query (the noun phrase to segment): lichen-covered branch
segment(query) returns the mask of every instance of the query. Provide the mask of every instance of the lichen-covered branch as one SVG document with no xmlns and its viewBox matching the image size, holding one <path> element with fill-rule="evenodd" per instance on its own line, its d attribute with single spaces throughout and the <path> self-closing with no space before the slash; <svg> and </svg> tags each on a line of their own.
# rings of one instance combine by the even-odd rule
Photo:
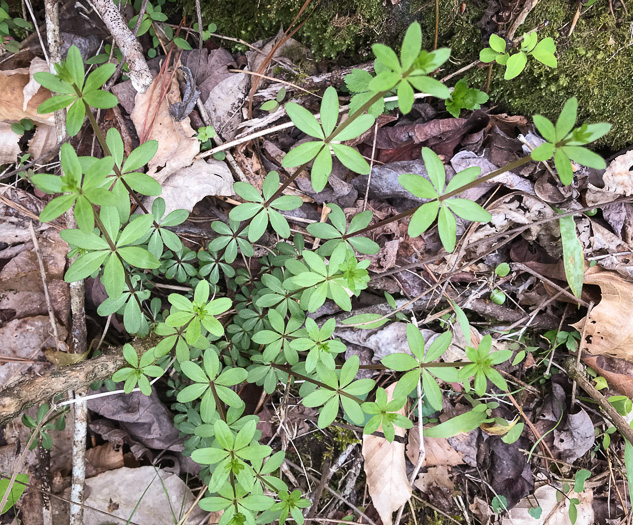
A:
<svg viewBox="0 0 633 525">
<path fill-rule="evenodd" d="M 30 407 L 49 400 L 59 394 L 65 394 L 70 390 L 81 390 L 96 381 L 103 380 L 112 376 L 114 372 L 123 366 L 124 362 L 121 349 L 114 349 L 99 357 L 62 368 L 56 368 L 42 375 L 26 374 L 17 378 L 0 391 L 0 426 L 4 425 L 21 414 Z"/>
<path fill-rule="evenodd" d="M 140 93 L 144 93 L 152 82 L 152 76 L 149 70 L 141 47 L 134 35 L 127 25 L 117 8 L 111 0 L 91 0 L 91 4 L 100 16 L 108 28 L 128 65 L 130 71 L 129 74 L 133 87 Z"/>
</svg>

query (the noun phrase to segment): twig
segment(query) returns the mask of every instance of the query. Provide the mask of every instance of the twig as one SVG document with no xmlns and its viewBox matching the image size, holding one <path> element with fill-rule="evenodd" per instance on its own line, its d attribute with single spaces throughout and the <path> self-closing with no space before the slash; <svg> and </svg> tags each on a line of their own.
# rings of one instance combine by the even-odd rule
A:
<svg viewBox="0 0 633 525">
<path fill-rule="evenodd" d="M 129 75 L 133 86 L 139 93 L 144 93 L 151 84 L 153 79 L 146 62 L 142 48 L 134 35 L 130 30 L 122 17 L 120 12 L 111 0 L 89 0 L 95 10 L 103 20 L 113 37 L 123 56 L 123 60 L 127 62 L 129 69 Z"/>
<path fill-rule="evenodd" d="M 366 519 L 369 525 L 376 525 L 376 523 L 357 507 L 347 500 L 343 498 L 335 491 L 328 486 L 325 486 L 325 489 L 329 491 L 333 496 L 344 503 L 361 516 Z M 302 468 L 286 458 L 284 462 L 293 468 L 298 471 L 302 471 Z M 305 475 L 310 478 L 315 482 L 319 481 L 316 477 L 305 471 Z"/>
<path fill-rule="evenodd" d="M 582 299 L 577 297 L 570 292 L 563 288 L 546 277 L 533 270 L 524 264 L 522 263 L 513 263 L 512 265 L 514 269 L 523 271 L 528 273 L 536 277 L 554 288 L 570 299 L 585 307 L 590 306 L 587 302 Z"/>
<path fill-rule="evenodd" d="M 377 136 L 378 126 L 378 122 L 376 122 L 374 128 L 374 133 L 370 163 L 370 168 L 368 176 L 367 185 L 363 205 L 363 211 L 365 211 L 367 206 L 368 200 L 368 196 L 371 182 L 371 178 L 374 162 L 375 153 L 376 147 Z"/>
<path fill-rule="evenodd" d="M 52 305 L 48 289 L 47 282 L 46 272 L 38 240 L 33 227 L 33 223 L 29 221 L 29 230 L 38 262 L 44 293 L 46 303 L 50 322 L 56 343 L 56 348 L 60 351 L 67 351 L 67 346 L 60 340 L 54 311 Z"/>
<path fill-rule="evenodd" d="M 579 342 L 577 347 L 576 354 L 576 369 L 580 369 L 580 362 L 582 354 L 582 350 L 583 344 L 585 340 L 586 329 L 590 322 L 590 316 L 594 305 L 593 301 L 589 303 L 589 304 L 586 316 L 586 320 L 584 324 Z M 573 411 L 575 405 L 576 399 L 576 390 L 577 384 L 575 379 L 572 384 L 572 393 L 571 397 L 570 410 Z"/>
<path fill-rule="evenodd" d="M 617 411 L 605 396 L 604 396 L 585 378 L 584 373 L 576 364 L 576 357 L 571 357 L 562 361 L 562 367 L 567 373 L 572 380 L 576 381 L 579 387 L 601 407 L 610 419 L 613 424 L 624 438 L 633 445 L 633 430 L 628 423 Z"/>
</svg>

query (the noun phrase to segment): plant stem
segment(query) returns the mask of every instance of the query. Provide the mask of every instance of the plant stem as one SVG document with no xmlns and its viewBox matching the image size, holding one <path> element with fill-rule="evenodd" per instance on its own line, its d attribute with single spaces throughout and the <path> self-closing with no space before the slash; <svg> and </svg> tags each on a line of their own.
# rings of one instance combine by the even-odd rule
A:
<svg viewBox="0 0 633 525">
<path fill-rule="evenodd" d="M 93 114 L 89 105 L 85 101 L 84 104 L 87 116 L 92 128 L 103 151 L 106 156 L 112 156 L 111 152 L 108 147 L 106 139 Z M 115 162 L 113 167 L 116 176 L 122 183 L 135 202 L 145 214 L 149 214 L 149 212 L 142 203 L 136 193 L 123 178 L 123 174 Z M 158 222 L 154 221 L 154 227 L 159 228 Z"/>
<path fill-rule="evenodd" d="M 532 157 L 528 155 L 512 162 L 503 167 L 496 170 L 463 186 L 441 196 L 437 199 L 441 202 L 449 198 L 457 195 L 480 184 L 495 178 L 504 173 L 522 166 L 532 161 Z M 360 230 L 355 232 L 351 235 L 344 235 L 342 239 L 361 235 L 368 232 L 412 215 L 421 206 L 417 206 L 400 213 L 394 216 L 388 218 L 373 225 L 370 225 Z"/>
</svg>

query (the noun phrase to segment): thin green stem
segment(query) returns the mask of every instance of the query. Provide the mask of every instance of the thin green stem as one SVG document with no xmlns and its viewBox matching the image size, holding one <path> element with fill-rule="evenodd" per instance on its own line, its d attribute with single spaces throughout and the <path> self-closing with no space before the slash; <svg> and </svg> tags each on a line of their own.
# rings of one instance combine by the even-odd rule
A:
<svg viewBox="0 0 633 525">
<path fill-rule="evenodd" d="M 463 186 L 443 195 L 438 198 L 440 202 L 457 195 L 465 191 L 497 177 L 502 174 L 522 166 L 532 161 L 532 157 L 528 155 L 512 162 L 503 167 L 496 170 Z M 355 232 L 351 235 L 345 234 L 342 239 L 358 236 L 391 223 L 412 215 L 421 206 L 416 206 L 389 218 Z"/>
<path fill-rule="evenodd" d="M 360 404 L 364 403 L 365 401 L 340 389 L 334 388 L 322 382 L 294 371 L 289 367 L 288 367 L 274 363 L 269 363 L 272 367 L 289 374 L 298 379 L 302 380 L 307 381 L 320 387 L 337 392 L 339 394 L 349 398 Z"/>
</svg>

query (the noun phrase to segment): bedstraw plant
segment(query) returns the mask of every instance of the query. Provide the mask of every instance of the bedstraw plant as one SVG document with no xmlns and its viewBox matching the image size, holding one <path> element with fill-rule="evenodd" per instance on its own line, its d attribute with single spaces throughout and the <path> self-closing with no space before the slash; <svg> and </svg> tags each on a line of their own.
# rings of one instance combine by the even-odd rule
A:
<svg viewBox="0 0 633 525">
<path fill-rule="evenodd" d="M 142 171 L 157 151 L 157 143 L 149 140 L 125 156 L 122 140 L 116 128 L 102 134 L 91 109 L 114 107 L 118 99 L 101 88 L 114 72 L 114 64 L 103 64 L 87 76 L 79 51 L 73 46 L 55 74 L 36 73 L 35 80 L 57 94 L 39 107 L 42 114 L 67 108 L 68 133 L 76 136 L 86 116 L 105 155 L 101 159 L 78 155 L 68 142 L 61 149 L 61 175 L 34 175 L 29 179 L 39 189 L 55 196 L 41 213 L 41 221 L 52 221 L 72 208 L 78 227 L 61 232 L 75 258 L 64 276 L 68 283 L 92 276 L 101 280 L 109 298 L 98 307 L 101 315 L 121 314 L 128 333 L 139 338 L 151 336 L 155 346 L 138 356 L 133 342 L 122 349 L 128 365 L 113 376 L 129 393 L 137 384 L 144 394 L 150 394 L 153 380 L 174 367 L 167 384 L 174 399 L 175 423 L 185 437 L 185 452 L 204 467 L 200 475 L 208 489 L 199 506 L 208 511 L 223 511 L 220 525 L 265 523 L 290 518 L 301 524 L 307 501 L 277 476 L 285 455 L 259 443 L 258 417 L 247 413 L 236 387 L 246 382 L 261 385 L 268 394 L 296 381 L 302 404 L 319 410 L 318 425 L 323 429 L 341 417 L 369 434 L 381 430 L 386 440 L 394 440 L 394 427 L 411 428 L 412 421 L 398 413 L 412 395 L 435 410 L 442 410 L 442 391 L 437 381 L 462 382 L 473 400 L 473 410 L 434 427 L 428 434 L 445 437 L 475 428 L 490 419 L 490 407 L 477 399 L 493 387 L 504 391 L 508 385 L 494 367 L 510 357 L 509 352 L 492 352 L 490 335 L 467 351 L 469 362 L 440 363 L 453 338 L 450 330 L 427 342 L 416 325 L 407 324 L 408 348 L 383 358 L 384 367 L 402 374 L 392 398 L 371 379 L 357 379 L 361 366 L 357 355 L 343 361 L 346 345 L 335 337 L 336 319 L 319 322 L 309 317 L 330 300 L 347 313 L 370 281 L 368 256 L 380 249 L 366 234 L 392 221 L 409 219 L 409 236 L 419 236 L 437 222 L 442 243 L 448 253 L 456 249 L 456 216 L 468 221 L 487 222 L 491 213 L 458 194 L 531 161 L 553 161 L 563 184 L 572 183 L 571 161 L 594 167 L 604 166 L 602 159 L 582 147 L 608 132 L 608 125 L 576 126 L 576 102 L 567 102 L 556 125 L 539 116 L 534 123 L 547 142 L 530 154 L 482 177 L 479 168 L 468 168 L 447 181 L 443 164 L 431 148 L 421 150 L 429 177 L 402 173 L 400 184 L 425 203 L 399 215 L 373 224 L 370 210 L 357 215 L 348 223 L 344 212 L 333 203 L 327 221 L 310 225 L 307 232 L 323 244 L 312 250 L 301 234 L 292 235 L 284 213 L 301 207 L 301 198 L 283 192 L 301 172 L 308 169 L 315 192 L 324 188 L 332 171 L 333 155 L 352 172 L 367 176 L 370 164 L 353 148 L 344 144 L 369 130 L 384 107 L 384 98 L 395 93 L 401 113 L 411 112 L 415 91 L 444 100 L 450 96 L 448 88 L 430 75 L 448 61 L 450 49 L 421 50 L 421 29 L 417 22 L 408 27 L 399 53 L 382 44 L 373 45 L 375 73 L 353 71 L 345 81 L 355 94 L 350 114 L 341 119 L 338 93 L 333 86 L 325 90 L 318 118 L 293 101 L 284 105 L 293 124 L 310 138 L 283 157 L 284 182 L 276 171 L 266 175 L 261 191 L 244 182 L 234 183 L 235 192 L 243 201 L 229 213 L 230 221 L 210 224 L 217 237 L 198 253 L 187 250 L 172 229 L 188 218 L 183 209 L 165 215 L 165 203 L 158 197 L 149 211 L 142 205 L 142 196 L 159 196 L 161 186 Z M 551 46 L 527 35 L 521 53 L 543 60 Z M 191 290 L 163 296 L 156 292 L 155 282 L 175 279 Z M 256 266 L 249 263 L 270 225 L 276 239 Z M 346 325 L 367 328 L 386 322 L 387 318 L 363 315 L 347 318 Z M 506 50 L 494 39 L 492 50 L 500 56 Z M 232 265 L 238 258 L 248 264 L 237 270 Z M 468 323 L 460 309 L 459 324 Z"/>
</svg>

